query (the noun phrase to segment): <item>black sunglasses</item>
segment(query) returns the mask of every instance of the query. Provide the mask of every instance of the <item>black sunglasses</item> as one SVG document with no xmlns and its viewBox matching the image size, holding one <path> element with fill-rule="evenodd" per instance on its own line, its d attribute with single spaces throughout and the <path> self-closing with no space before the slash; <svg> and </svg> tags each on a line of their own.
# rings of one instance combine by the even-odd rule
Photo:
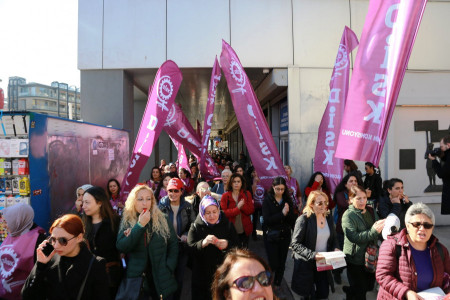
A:
<svg viewBox="0 0 450 300">
<path fill-rule="evenodd" d="M 236 285 L 236 286 L 240 291 L 245 292 L 252 289 L 253 288 L 256 281 L 258 281 L 259 282 L 261 286 L 266 287 L 270 286 L 272 284 L 273 276 L 272 278 L 272 273 L 268 271 L 263 271 L 255 276 L 244 276 L 237 279 L 233 282 L 232 286 Z"/>
<path fill-rule="evenodd" d="M 56 237 L 50 237 L 48 240 L 50 244 L 54 246 L 56 244 L 56 240 L 62 246 L 66 246 L 70 240 L 74 239 L 76 236 L 73 237 L 69 239 L 68 239 L 64 237 L 54 238 Z"/>
<path fill-rule="evenodd" d="M 181 191 L 178 189 L 171 189 L 167 191 L 170 191 L 168 192 L 178 193 Z"/>
<path fill-rule="evenodd" d="M 413 227 L 418 228 L 421 226 L 422 226 L 426 229 L 430 229 L 433 228 L 434 225 L 426 222 L 422 223 L 418 222 L 409 222 Z"/>
</svg>

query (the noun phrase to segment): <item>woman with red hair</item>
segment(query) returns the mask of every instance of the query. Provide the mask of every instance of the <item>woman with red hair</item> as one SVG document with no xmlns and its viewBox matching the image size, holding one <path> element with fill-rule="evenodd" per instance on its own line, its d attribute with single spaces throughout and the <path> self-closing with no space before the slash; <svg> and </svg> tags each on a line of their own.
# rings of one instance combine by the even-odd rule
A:
<svg viewBox="0 0 450 300">
<path fill-rule="evenodd" d="M 49 239 L 42 242 L 36 250 L 37 261 L 26 281 L 22 291 L 23 300 L 30 299 L 109 299 L 109 288 L 104 259 L 94 256 L 88 249 L 84 240 L 84 227 L 81 218 L 76 215 L 71 214 L 67 214 L 54 221 L 49 231 L 51 235 Z"/>
</svg>

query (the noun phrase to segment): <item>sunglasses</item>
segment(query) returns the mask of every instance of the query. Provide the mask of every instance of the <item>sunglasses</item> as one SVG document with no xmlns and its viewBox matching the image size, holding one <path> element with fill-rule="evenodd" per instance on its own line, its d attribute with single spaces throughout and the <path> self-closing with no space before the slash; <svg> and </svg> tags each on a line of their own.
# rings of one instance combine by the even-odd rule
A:
<svg viewBox="0 0 450 300">
<path fill-rule="evenodd" d="M 178 189 L 172 189 L 168 190 L 168 192 L 178 193 L 181 191 Z"/>
<path fill-rule="evenodd" d="M 50 237 L 48 240 L 50 244 L 54 246 L 56 244 L 56 240 L 61 246 L 66 246 L 70 240 L 74 239 L 77 236 L 71 237 L 73 238 L 68 239 L 64 237 L 54 238 L 56 237 Z"/>
<path fill-rule="evenodd" d="M 245 292 L 252 289 L 253 288 L 256 281 L 258 281 L 259 282 L 261 286 L 266 287 L 270 286 L 272 284 L 273 278 L 272 273 L 268 271 L 262 271 L 262 272 L 258 274 L 255 276 L 244 276 L 237 279 L 233 282 L 232 286 L 236 286 L 240 291 Z"/>
<path fill-rule="evenodd" d="M 422 226 L 426 229 L 430 229 L 433 228 L 434 225 L 426 222 L 422 223 L 418 222 L 409 222 L 413 227 L 418 228 L 421 226 Z"/>
</svg>

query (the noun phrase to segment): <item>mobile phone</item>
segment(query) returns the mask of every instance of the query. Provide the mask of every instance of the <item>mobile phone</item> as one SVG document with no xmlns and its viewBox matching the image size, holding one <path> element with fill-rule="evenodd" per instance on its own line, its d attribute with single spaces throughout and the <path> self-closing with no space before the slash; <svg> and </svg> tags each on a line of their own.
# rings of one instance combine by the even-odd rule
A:
<svg viewBox="0 0 450 300">
<path fill-rule="evenodd" d="M 52 252 L 53 252 L 54 248 L 50 243 L 47 243 L 42 250 L 43 254 L 48 257 Z"/>
</svg>

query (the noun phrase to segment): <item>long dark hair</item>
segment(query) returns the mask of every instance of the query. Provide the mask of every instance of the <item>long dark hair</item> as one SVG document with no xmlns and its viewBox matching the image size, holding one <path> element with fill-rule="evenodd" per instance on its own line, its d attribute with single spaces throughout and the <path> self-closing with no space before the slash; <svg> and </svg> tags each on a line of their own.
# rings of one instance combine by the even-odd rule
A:
<svg viewBox="0 0 450 300">
<path fill-rule="evenodd" d="M 153 170 L 157 169 L 159 171 L 160 177 L 160 178 L 162 177 L 162 173 L 160 168 L 156 166 L 154 166 L 151 171 L 150 175 L 150 179 L 153 181 L 154 181 L 153 174 Z"/>
<path fill-rule="evenodd" d="M 161 180 L 157 186 L 156 191 L 155 189 L 154 195 L 156 199 L 156 202 L 159 203 L 159 195 L 162 188 L 164 184 L 164 180 L 166 177 L 173 178 L 171 175 L 171 173 L 168 173 L 163 175 Z"/>
<path fill-rule="evenodd" d="M 91 195 L 95 199 L 96 203 L 101 203 L 100 212 L 100 216 L 102 220 L 107 219 L 111 222 L 111 228 L 115 233 L 116 225 L 116 220 L 117 216 L 113 209 L 109 200 L 103 188 L 97 186 L 93 186 L 85 191 L 85 195 L 87 193 Z M 92 221 L 92 217 L 84 214 L 83 217 L 83 221 L 85 225 L 86 229 L 85 236 L 87 236 L 91 234 L 93 227 Z"/>
<path fill-rule="evenodd" d="M 109 185 L 111 182 L 115 182 L 117 184 L 118 188 L 118 194 L 120 194 L 121 188 L 119 182 L 114 178 L 110 178 L 112 179 L 108 180 L 107 186 L 106 188 L 107 194 L 110 200 L 112 197 L 112 195 L 109 189 Z"/>
<path fill-rule="evenodd" d="M 312 187 L 313 184 L 315 180 L 316 175 L 321 175 L 323 179 L 322 189 L 325 190 L 329 191 L 328 187 L 327 186 L 326 179 L 322 172 L 316 172 L 314 173 L 313 173 L 309 180 L 307 187 Z"/>
<path fill-rule="evenodd" d="M 335 190 L 334 196 L 334 200 L 337 194 L 338 193 L 347 190 L 345 185 L 347 184 L 350 178 L 351 177 L 355 177 L 357 181 L 357 185 L 362 186 L 363 186 L 363 183 L 357 172 L 350 172 L 345 176 L 344 176 L 340 183 L 337 186 Z"/>
<path fill-rule="evenodd" d="M 291 206 L 293 206 L 292 200 L 290 195 L 288 187 L 284 178 L 282 177 L 275 177 L 272 183 L 272 188 L 271 188 L 266 192 L 273 197 L 275 197 L 274 187 L 278 185 L 284 185 L 284 191 L 282 195 L 283 200 L 289 204 Z"/>
<path fill-rule="evenodd" d="M 229 181 L 228 181 L 226 189 L 228 190 L 226 191 L 232 191 L 233 189 L 232 185 L 232 181 L 236 178 L 240 178 L 241 182 L 242 182 L 241 191 L 246 191 L 246 182 L 243 176 L 239 174 L 235 173 L 233 173 L 230 177 Z"/>
</svg>

